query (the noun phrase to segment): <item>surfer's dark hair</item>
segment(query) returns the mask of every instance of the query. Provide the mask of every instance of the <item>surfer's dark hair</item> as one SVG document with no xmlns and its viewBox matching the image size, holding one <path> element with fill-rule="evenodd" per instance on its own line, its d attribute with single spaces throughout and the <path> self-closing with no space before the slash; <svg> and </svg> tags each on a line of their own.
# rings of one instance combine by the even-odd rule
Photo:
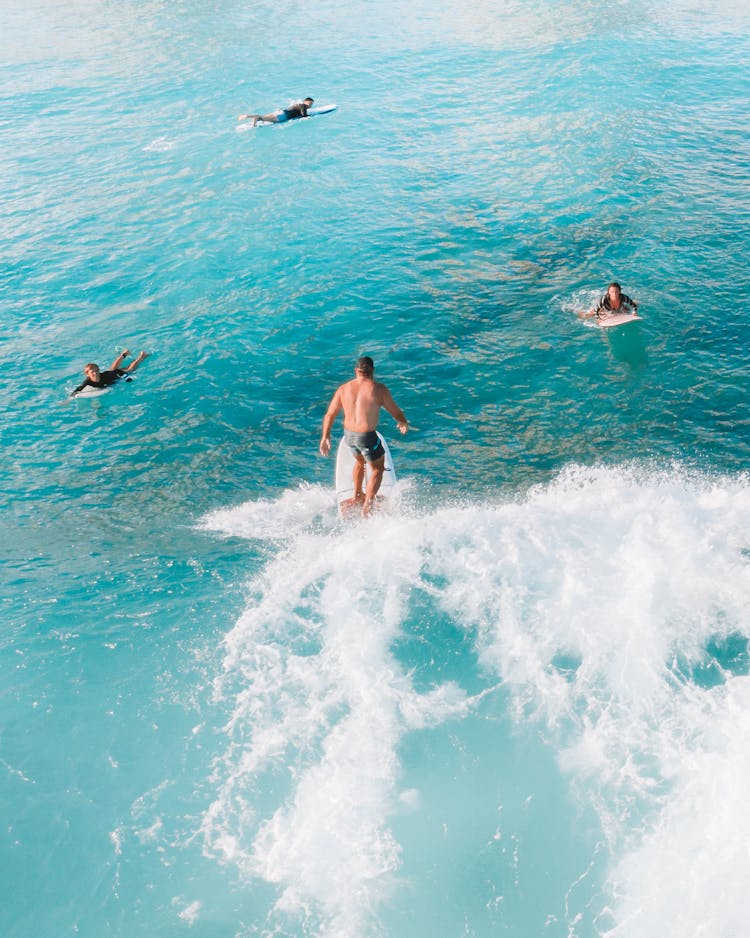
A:
<svg viewBox="0 0 750 938">
<path fill-rule="evenodd" d="M 619 283 L 614 281 L 609 284 L 608 289 L 613 287 L 617 289 L 620 292 L 622 292 L 622 289 Z"/>
<path fill-rule="evenodd" d="M 357 360 L 355 369 L 365 375 L 371 376 L 374 372 L 374 363 L 371 357 L 367 356 L 362 356 Z"/>
<path fill-rule="evenodd" d="M 314 103 L 314 99 L 313 98 L 308 96 L 303 101 L 303 103 L 307 102 Z"/>
</svg>

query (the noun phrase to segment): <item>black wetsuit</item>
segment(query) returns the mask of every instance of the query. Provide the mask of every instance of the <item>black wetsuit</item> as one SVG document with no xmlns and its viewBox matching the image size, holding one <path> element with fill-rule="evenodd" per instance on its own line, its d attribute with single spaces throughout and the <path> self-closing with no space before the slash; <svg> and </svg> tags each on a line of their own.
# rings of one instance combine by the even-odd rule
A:
<svg viewBox="0 0 750 938">
<path fill-rule="evenodd" d="M 71 396 L 78 393 L 87 387 L 91 387 L 95 389 L 103 389 L 109 387 L 121 378 L 127 375 L 127 371 L 120 368 L 116 369 L 100 372 L 100 378 L 98 382 L 93 381 L 87 377 L 84 382 L 79 385 L 72 393 Z"/>
<path fill-rule="evenodd" d="M 299 102 L 287 108 L 284 108 L 282 112 L 285 116 L 285 120 L 291 120 L 306 117 L 308 112 L 308 106 L 303 102 Z"/>
<path fill-rule="evenodd" d="M 616 310 L 612 309 L 609 295 L 608 293 L 602 296 L 596 309 L 596 313 L 607 312 L 637 312 L 637 303 L 628 296 L 624 294 L 620 294 L 620 308 Z M 621 307 L 629 307 L 629 309 L 624 309 Z"/>
</svg>

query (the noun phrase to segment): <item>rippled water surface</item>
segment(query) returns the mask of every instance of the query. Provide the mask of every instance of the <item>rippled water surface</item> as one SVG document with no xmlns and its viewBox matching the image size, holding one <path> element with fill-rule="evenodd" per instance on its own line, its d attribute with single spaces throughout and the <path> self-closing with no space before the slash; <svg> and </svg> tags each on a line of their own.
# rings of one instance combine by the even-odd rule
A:
<svg viewBox="0 0 750 938">
<path fill-rule="evenodd" d="M 743 933 L 746 861 L 750 634 L 748 350 L 748 13 L 726 1 L 701 10 L 686 2 L 333 5 L 44 1 L 8 4 L 0 33 L 0 256 L 3 507 L 0 778 L 7 818 L 0 841 L 5 936 L 390 936 L 733 936 Z M 366 352 L 413 424 L 403 439 L 385 415 L 400 485 L 398 510 L 370 522 L 341 528 L 335 515 L 331 463 L 316 455 L 322 416 L 331 393 Z M 151 353 L 133 381 L 89 401 L 67 397 L 89 360 L 107 366 L 123 346 Z M 615 278 L 639 302 L 642 322 L 606 332 L 579 319 Z M 236 115 L 279 107 L 306 94 L 339 107 L 327 116 L 251 130 Z"/>
</svg>

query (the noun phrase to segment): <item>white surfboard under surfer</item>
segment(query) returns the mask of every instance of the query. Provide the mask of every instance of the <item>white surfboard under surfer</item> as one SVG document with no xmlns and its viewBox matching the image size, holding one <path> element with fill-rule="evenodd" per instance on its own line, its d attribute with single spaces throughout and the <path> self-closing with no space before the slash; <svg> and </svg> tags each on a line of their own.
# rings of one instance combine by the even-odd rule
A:
<svg viewBox="0 0 750 938">
<path fill-rule="evenodd" d="M 354 458 L 352 477 L 353 497 L 341 505 L 342 510 L 353 510 L 361 507 L 362 515 L 367 516 L 371 512 L 374 500 L 382 484 L 386 459 L 386 452 L 382 439 L 377 432 L 380 409 L 384 408 L 393 416 L 401 433 L 405 434 L 409 427 L 406 416 L 396 403 L 387 387 L 374 379 L 374 362 L 369 356 L 362 356 L 356 361 L 354 378 L 340 386 L 333 395 L 323 420 L 322 433 L 319 448 L 321 455 L 328 456 L 331 449 L 331 431 L 336 418 L 340 411 L 344 411 L 344 439 Z M 366 463 L 368 468 L 366 488 L 364 487 Z"/>
<path fill-rule="evenodd" d="M 365 469 L 363 487 L 360 491 L 360 501 L 357 500 L 354 487 L 353 474 L 356 457 L 343 436 L 340 440 L 336 455 L 335 474 L 335 482 L 336 496 L 340 517 L 346 519 L 361 513 L 362 500 L 372 473 L 372 463 L 365 462 Z M 382 480 L 374 505 L 378 511 L 391 506 L 396 493 L 396 474 L 391 453 L 387 442 L 380 432 L 376 431 L 385 453 Z"/>
</svg>

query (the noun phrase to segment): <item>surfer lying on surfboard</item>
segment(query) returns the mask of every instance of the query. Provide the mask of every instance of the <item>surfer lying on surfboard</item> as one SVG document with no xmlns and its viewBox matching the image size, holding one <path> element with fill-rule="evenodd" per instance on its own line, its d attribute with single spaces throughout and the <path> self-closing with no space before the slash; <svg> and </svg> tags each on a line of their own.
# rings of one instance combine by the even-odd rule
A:
<svg viewBox="0 0 750 938">
<path fill-rule="evenodd" d="M 109 370 L 101 371 L 98 365 L 94 363 L 90 363 L 85 366 L 84 371 L 86 378 L 70 395 L 74 396 L 87 387 L 100 390 L 108 387 L 121 378 L 125 377 L 136 369 L 147 356 L 146 351 L 141 351 L 137 357 L 124 369 L 119 367 L 129 355 L 129 350 L 125 349 L 116 358 L 111 365 Z"/>
<path fill-rule="evenodd" d="M 596 308 L 587 312 L 579 314 L 580 318 L 590 318 L 595 316 L 597 320 L 601 320 L 614 313 L 624 313 L 633 314 L 637 313 L 638 304 L 628 296 L 622 293 L 620 284 L 616 282 L 611 282 L 606 293 L 602 296 Z"/>
<path fill-rule="evenodd" d="M 386 409 L 396 420 L 399 431 L 404 435 L 408 429 L 408 421 L 385 385 L 374 380 L 374 362 L 369 356 L 362 356 L 356 362 L 354 379 L 341 385 L 335 392 L 324 417 L 319 450 L 322 456 L 328 456 L 331 448 L 331 430 L 337 415 L 343 408 L 344 414 L 344 439 L 351 450 L 355 460 L 352 476 L 355 496 L 351 501 L 352 507 L 361 502 L 363 516 L 369 514 L 383 478 L 385 451 L 376 433 L 381 407 Z M 371 472 L 365 493 L 361 489 L 365 474 L 365 462 L 369 463 Z"/>
<path fill-rule="evenodd" d="M 265 115 L 251 114 L 243 114 L 238 117 L 238 121 L 251 120 L 253 128 L 258 122 L 273 123 L 281 123 L 290 120 L 306 117 L 309 109 L 314 104 L 314 98 L 307 97 L 301 101 L 284 108 Z"/>
</svg>

